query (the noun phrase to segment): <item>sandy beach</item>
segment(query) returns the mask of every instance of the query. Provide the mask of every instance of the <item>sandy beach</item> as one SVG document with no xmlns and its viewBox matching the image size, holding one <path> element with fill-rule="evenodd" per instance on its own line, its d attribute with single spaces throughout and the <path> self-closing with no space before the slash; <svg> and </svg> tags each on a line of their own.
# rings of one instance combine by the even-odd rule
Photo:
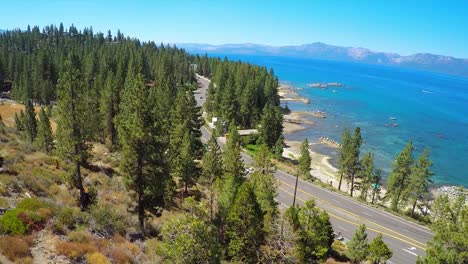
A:
<svg viewBox="0 0 468 264">
<path fill-rule="evenodd" d="M 288 134 L 300 131 L 305 129 L 309 126 L 313 126 L 316 123 L 312 121 L 307 119 L 307 115 L 303 112 L 296 112 L 294 111 L 288 114 L 284 115 L 283 116 L 283 132 L 287 134 Z"/>
<path fill-rule="evenodd" d="M 287 84 L 281 84 L 278 90 L 278 96 L 279 94 L 281 102 L 288 101 L 296 101 L 301 102 L 305 104 L 310 104 L 310 100 L 307 98 L 300 96 L 297 92 L 297 88 Z"/>
</svg>

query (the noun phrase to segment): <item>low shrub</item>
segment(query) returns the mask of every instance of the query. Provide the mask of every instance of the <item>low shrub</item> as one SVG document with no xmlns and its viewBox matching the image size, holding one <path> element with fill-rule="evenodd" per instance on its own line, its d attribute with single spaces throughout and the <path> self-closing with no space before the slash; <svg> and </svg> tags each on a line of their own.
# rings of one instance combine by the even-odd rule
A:
<svg viewBox="0 0 468 264">
<path fill-rule="evenodd" d="M 59 241 L 56 245 L 56 249 L 58 253 L 67 257 L 73 260 L 77 260 L 84 256 L 98 251 L 98 248 L 92 243 L 79 243 L 75 242 Z"/>
<path fill-rule="evenodd" d="M 126 251 L 120 248 L 114 248 L 110 251 L 109 255 L 113 260 L 116 264 L 127 264 L 132 262 L 132 259 Z"/>
<path fill-rule="evenodd" d="M 27 198 L 22 200 L 17 204 L 16 208 L 30 211 L 34 211 L 33 212 L 39 209 L 40 208 L 50 208 L 50 206 L 46 203 L 36 198 Z"/>
<path fill-rule="evenodd" d="M 9 206 L 8 200 L 2 197 L 0 197 L 0 208 L 8 208 Z M 1 190 L 0 192 L 1 194 Z"/>
<path fill-rule="evenodd" d="M 68 230 L 74 230 L 79 227 L 83 225 L 88 225 L 89 219 L 89 213 L 80 211 L 78 208 L 72 207 L 65 207 L 59 211 L 55 220 L 54 228 L 56 232 L 60 233 L 64 233 Z"/>
<path fill-rule="evenodd" d="M 60 191 L 61 190 L 59 186 L 57 184 L 53 184 L 49 187 L 48 192 L 49 194 L 53 196 L 53 195 L 57 195 Z"/>
<path fill-rule="evenodd" d="M 107 258 L 107 257 L 102 254 L 98 252 L 94 252 L 94 253 L 89 254 L 86 259 L 87 259 L 88 264 L 110 264 L 110 262 Z"/>
<path fill-rule="evenodd" d="M 71 242 L 86 243 L 91 241 L 92 240 L 92 236 L 88 231 L 84 230 L 78 230 L 76 231 L 72 231 L 68 234 L 68 238 Z"/>
<path fill-rule="evenodd" d="M 31 256 L 30 253 L 28 240 L 18 236 L 5 236 L 0 238 L 0 250 L 2 254 L 6 256 L 9 260 L 14 261 L 18 263 L 24 263 L 26 262 L 18 261 L 17 260 L 21 259 L 25 259 Z"/>
<path fill-rule="evenodd" d="M 9 210 L 1 217 L 0 218 L 0 230 L 4 233 L 10 234 L 13 235 L 20 235 L 26 233 L 28 230 L 28 228 L 22 221 L 18 216 L 22 211 L 18 210 L 19 209 L 15 209 L 13 210 Z"/>
<path fill-rule="evenodd" d="M 112 236 L 116 233 L 123 234 L 125 231 L 125 218 L 117 214 L 116 210 L 110 207 L 93 206 L 90 211 L 90 215 L 94 221 L 91 225 L 92 229 L 108 237 Z"/>
</svg>

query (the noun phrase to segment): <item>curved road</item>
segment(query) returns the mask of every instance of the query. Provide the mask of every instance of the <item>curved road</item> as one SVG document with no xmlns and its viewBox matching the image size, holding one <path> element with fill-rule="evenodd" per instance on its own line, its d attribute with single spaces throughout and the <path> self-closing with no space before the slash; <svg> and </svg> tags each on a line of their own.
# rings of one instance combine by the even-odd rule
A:
<svg viewBox="0 0 468 264">
<path fill-rule="evenodd" d="M 425 254 L 426 244 L 432 238 L 433 234 L 428 228 L 411 222 L 380 209 L 372 207 L 358 202 L 345 195 L 327 190 L 299 179 L 296 200 L 297 204 L 302 204 L 306 201 L 312 199 L 316 201 L 317 206 L 323 209 L 328 213 L 335 232 L 340 234 L 344 237 L 345 242 L 350 240 L 354 232 L 360 224 L 366 224 L 369 240 L 371 240 L 380 233 L 383 235 L 383 239 L 393 251 L 393 257 L 387 262 L 396 264 L 411 263 L 415 263 L 418 256 L 422 256 Z M 292 205 L 295 181 L 295 176 L 289 174 L 283 171 L 277 170 L 275 176 L 278 182 L 278 193 L 277 200 L 281 207 L 285 209 Z M 202 76 L 197 76 L 199 84 L 199 89 L 194 93 L 199 107 L 203 104 L 206 98 L 208 85 L 210 81 Z M 211 134 L 205 127 L 202 127 L 202 141 L 205 142 L 210 138 Z M 249 164 L 253 163 L 252 158 L 243 152 L 244 163 Z M 222 146 L 224 142 L 220 142 Z"/>
</svg>

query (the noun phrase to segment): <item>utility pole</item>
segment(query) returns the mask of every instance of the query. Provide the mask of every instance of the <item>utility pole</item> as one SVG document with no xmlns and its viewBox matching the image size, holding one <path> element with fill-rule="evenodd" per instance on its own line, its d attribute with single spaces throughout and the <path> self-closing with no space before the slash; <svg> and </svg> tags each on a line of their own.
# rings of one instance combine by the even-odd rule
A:
<svg viewBox="0 0 468 264">
<path fill-rule="evenodd" d="M 296 179 L 294 192 L 293 203 L 293 205 L 291 206 L 295 207 L 296 198 L 297 190 L 298 180 L 299 176 L 299 172 L 296 172 Z"/>
</svg>

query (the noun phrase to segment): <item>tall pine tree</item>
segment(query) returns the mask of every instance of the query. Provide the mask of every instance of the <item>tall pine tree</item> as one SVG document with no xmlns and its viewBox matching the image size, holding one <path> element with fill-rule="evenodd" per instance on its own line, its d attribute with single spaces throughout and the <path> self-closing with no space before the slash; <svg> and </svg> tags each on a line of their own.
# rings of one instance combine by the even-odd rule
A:
<svg viewBox="0 0 468 264">
<path fill-rule="evenodd" d="M 74 55 L 70 55 L 65 64 L 58 83 L 58 109 L 59 113 L 58 120 L 57 140 L 59 153 L 65 158 L 73 162 L 75 166 L 74 177 L 72 183 L 78 188 L 80 195 L 79 202 L 82 210 L 87 209 L 89 201 L 87 193 L 86 193 L 82 182 L 81 167 L 87 160 L 90 154 L 89 152 L 90 146 L 88 141 L 89 137 L 89 132 L 87 129 L 87 106 L 83 104 L 85 96 L 85 88 L 82 79 L 81 68 L 79 59 Z"/>
<path fill-rule="evenodd" d="M 402 197 L 406 194 L 405 190 L 407 189 L 409 182 L 409 178 L 411 174 L 411 169 L 413 162 L 413 146 L 411 140 L 396 158 L 393 163 L 393 167 L 392 171 L 389 176 L 387 186 L 387 197 L 391 198 L 391 209 L 396 210 L 400 204 L 402 200 L 406 201 L 406 197 Z"/>
<path fill-rule="evenodd" d="M 122 161 L 121 165 L 127 181 L 128 187 L 136 192 L 138 217 L 140 229 L 144 232 L 144 226 L 145 208 L 150 206 L 157 205 L 161 206 L 164 201 L 164 193 L 168 178 L 168 169 L 166 159 L 165 150 L 162 146 L 160 130 L 160 120 L 156 119 L 152 112 L 154 105 L 154 97 L 149 88 L 145 86 L 144 78 L 142 74 L 132 72 L 126 81 L 122 96 L 120 107 L 121 111 L 117 117 L 117 128 L 118 134 L 122 147 Z"/>
<path fill-rule="evenodd" d="M 45 110 L 43 106 L 39 114 L 39 121 L 37 139 L 37 143 L 41 149 L 42 149 L 47 152 L 50 152 L 53 148 L 53 136 L 50 122 L 48 113 Z"/>
</svg>

